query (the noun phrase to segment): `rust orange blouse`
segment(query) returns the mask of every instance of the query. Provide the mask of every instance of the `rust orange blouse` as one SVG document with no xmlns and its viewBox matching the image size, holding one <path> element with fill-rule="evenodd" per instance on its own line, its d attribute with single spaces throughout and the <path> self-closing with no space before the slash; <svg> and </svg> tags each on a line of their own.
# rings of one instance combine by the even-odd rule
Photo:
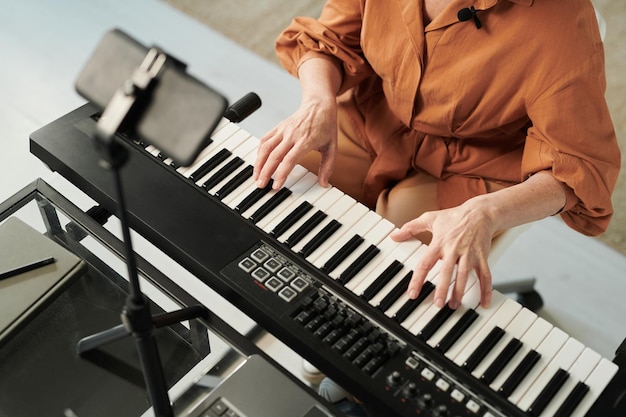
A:
<svg viewBox="0 0 626 417">
<path fill-rule="evenodd" d="M 300 64 L 313 57 L 321 57 L 335 61 L 344 72 L 342 90 L 354 94 L 355 110 L 363 119 L 372 165 L 365 184 L 365 203 L 372 205 L 383 188 L 404 177 L 410 169 L 419 168 L 439 178 L 439 204 L 441 208 L 451 207 L 486 191 L 483 179 L 495 180 L 506 185 L 518 183 L 540 170 L 548 170 L 567 187 L 570 197 L 561 215 L 569 226 L 585 234 L 596 235 L 605 231 L 612 215 L 611 195 L 620 169 L 620 154 L 605 99 L 604 54 L 593 7 L 587 0 L 530 0 L 456 0 L 433 21 L 424 27 L 423 0 L 328 0 L 319 19 L 296 18 L 277 40 L 276 51 L 285 68 L 295 75 Z M 472 5 L 479 10 L 480 30 L 472 20 L 459 22 L 457 11 Z"/>
</svg>

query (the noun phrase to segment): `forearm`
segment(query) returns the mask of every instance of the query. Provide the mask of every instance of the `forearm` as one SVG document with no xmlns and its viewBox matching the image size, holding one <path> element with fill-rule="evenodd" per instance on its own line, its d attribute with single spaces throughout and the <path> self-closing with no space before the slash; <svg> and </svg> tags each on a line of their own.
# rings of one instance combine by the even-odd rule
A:
<svg viewBox="0 0 626 417">
<path fill-rule="evenodd" d="M 493 231 L 496 232 L 551 216 L 560 211 L 566 205 L 567 194 L 562 184 L 547 171 L 542 171 L 530 177 L 524 182 L 501 190 L 474 198 L 466 203 L 474 206 L 485 213 L 491 221 Z"/>
<path fill-rule="evenodd" d="M 308 103 L 312 101 L 321 102 L 336 102 L 336 96 L 342 81 L 342 73 L 339 67 L 329 59 L 319 58 L 314 58 L 306 61 L 299 67 L 298 72 L 302 94 L 302 103 Z"/>
<path fill-rule="evenodd" d="M 556 213 L 565 206 L 567 199 L 566 188 L 547 171 L 542 171 L 532 176 L 522 183 L 506 188 L 472 198 L 458 207 L 425 213 L 416 219 L 409 222 L 393 233 L 392 238 L 399 241 L 405 240 L 425 232 L 432 232 L 432 239 L 427 250 L 414 269 L 413 276 L 408 288 L 409 297 L 416 298 L 429 271 L 440 261 L 439 282 L 434 296 L 436 305 L 443 307 L 450 283 L 455 275 L 454 290 L 450 299 L 450 306 L 456 309 L 462 300 L 470 271 L 475 270 L 481 285 L 481 305 L 486 307 L 490 304 L 492 280 L 487 260 L 491 241 L 495 233 L 515 226 L 541 219 Z"/>
</svg>

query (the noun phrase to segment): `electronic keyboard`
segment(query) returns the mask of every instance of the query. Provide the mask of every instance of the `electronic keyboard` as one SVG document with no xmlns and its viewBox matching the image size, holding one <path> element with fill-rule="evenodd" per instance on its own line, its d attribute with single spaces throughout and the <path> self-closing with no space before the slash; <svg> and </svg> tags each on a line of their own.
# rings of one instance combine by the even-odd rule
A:
<svg viewBox="0 0 626 417">
<path fill-rule="evenodd" d="M 130 155 L 122 173 L 131 227 L 362 401 L 376 415 L 421 416 L 540 417 L 623 417 L 626 413 L 626 370 L 602 356 L 510 298 L 494 290 L 490 308 L 479 307 L 480 291 L 476 276 L 471 277 L 461 306 L 455 310 L 433 306 L 433 290 L 438 284 L 437 265 L 431 272 L 418 298 L 412 301 L 405 295 L 412 268 L 427 247 L 418 241 L 395 242 L 388 237 L 395 226 L 336 188 L 320 187 L 316 176 L 298 165 L 281 190 L 257 189 L 251 173 L 259 140 L 226 119 L 220 122 L 210 142 L 190 167 L 176 167 L 168 157 L 123 133 L 118 138 Z M 30 135 L 31 152 L 90 196 L 109 212 L 116 212 L 115 192 L 110 176 L 98 165 L 99 155 L 91 139 L 97 118 L 97 109 L 88 103 Z"/>
</svg>

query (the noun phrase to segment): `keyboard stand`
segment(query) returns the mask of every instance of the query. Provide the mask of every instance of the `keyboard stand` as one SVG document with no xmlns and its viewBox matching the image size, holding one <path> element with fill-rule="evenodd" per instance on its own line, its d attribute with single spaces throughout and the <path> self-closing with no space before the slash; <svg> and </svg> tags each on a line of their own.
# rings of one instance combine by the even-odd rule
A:
<svg viewBox="0 0 626 417">
<path fill-rule="evenodd" d="M 495 284 L 494 289 L 504 294 L 514 294 L 516 301 L 532 311 L 536 312 L 543 307 L 543 300 L 539 292 L 535 288 L 536 278 L 532 277 L 516 279 L 515 281 L 496 285 Z"/>
</svg>

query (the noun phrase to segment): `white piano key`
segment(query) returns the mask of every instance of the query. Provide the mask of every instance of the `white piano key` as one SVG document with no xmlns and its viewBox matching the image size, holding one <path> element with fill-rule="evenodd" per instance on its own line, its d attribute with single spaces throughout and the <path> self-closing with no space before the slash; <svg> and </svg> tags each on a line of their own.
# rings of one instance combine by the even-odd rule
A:
<svg viewBox="0 0 626 417">
<path fill-rule="evenodd" d="M 585 381 L 598 364 L 602 358 L 598 353 L 589 348 L 585 348 L 584 350 L 569 370 L 570 376 L 559 392 L 540 415 L 540 417 L 546 417 L 553 416 L 558 410 L 561 405 L 574 388 L 578 382 Z"/>
<path fill-rule="evenodd" d="M 523 344 L 520 350 L 511 361 L 508 366 L 494 381 L 490 386 L 494 391 L 498 391 L 503 384 L 523 359 L 531 350 L 536 350 L 540 343 L 547 337 L 553 326 L 543 318 L 539 317 L 533 322 L 531 327 L 524 333 L 520 340 Z"/>
<path fill-rule="evenodd" d="M 421 308 L 416 309 L 402 322 L 407 324 L 406 330 L 416 335 L 424 328 L 441 309 L 435 305 L 435 290 L 433 290 L 420 306 Z M 425 280 L 430 282 L 436 287 L 440 284 L 439 270 L 441 266 L 441 261 L 438 261 L 434 268 L 430 270 Z M 391 318 L 401 306 L 409 300 L 408 294 L 405 294 L 388 310 L 384 313 Z M 450 297 L 454 283 L 454 280 L 451 281 L 448 287 L 446 298 L 446 302 Z M 412 324 L 408 326 L 408 320 L 412 320 Z"/>
<path fill-rule="evenodd" d="M 557 371 L 560 369 L 567 371 L 584 350 L 584 344 L 573 338 L 569 338 L 546 367 L 544 369 L 524 395 L 517 403 L 518 407 L 523 411 L 527 411 L 534 401 Z"/>
<path fill-rule="evenodd" d="M 457 322 L 465 313 L 469 309 L 474 309 L 479 305 L 481 293 L 480 288 L 480 284 L 475 274 L 471 274 L 466 285 L 465 293 L 461 301 L 461 304 L 439 330 L 434 333 L 432 337 L 427 340 L 427 344 L 434 348 L 441 340 L 454 326 Z"/>
<path fill-rule="evenodd" d="M 356 294 L 361 295 L 386 268 L 395 260 L 404 264 L 408 258 L 420 248 L 422 244 L 418 239 L 411 239 L 398 244 L 388 256 L 383 259 L 383 261 L 365 270 L 345 286 Z"/>
<path fill-rule="evenodd" d="M 365 241 L 365 245 L 361 245 L 358 250 L 354 252 L 341 263 L 329 275 L 336 280 L 362 253 L 369 245 L 373 245 L 377 246 L 380 245 L 384 238 L 388 236 L 395 227 L 391 222 L 385 219 L 381 219 L 374 228 L 369 231 L 364 237 Z"/>
<path fill-rule="evenodd" d="M 186 167 L 179 167 L 176 171 L 180 174 L 187 177 L 202 165 L 205 161 L 209 159 L 209 155 L 222 148 L 222 144 L 233 135 L 239 132 L 243 132 L 244 135 L 251 136 L 239 128 L 236 124 L 230 123 L 222 128 L 222 129 L 212 136 L 212 142 L 201 151 L 196 160 Z"/>
<path fill-rule="evenodd" d="M 221 148 L 221 143 L 237 131 L 241 130 L 240 127 L 224 118 L 222 118 L 211 135 L 211 142 L 201 150 L 195 160 L 187 166 L 182 166 L 177 168 L 177 172 L 182 175 L 189 170 L 191 172 L 201 165 L 201 160 L 205 160 L 207 154 L 217 148 Z M 170 158 L 166 158 L 163 162 L 167 165 L 171 165 L 174 161 Z"/>
<path fill-rule="evenodd" d="M 288 188 L 292 186 L 305 175 L 308 171 L 304 167 L 297 165 L 289 174 L 284 184 L 284 188 Z M 271 190 L 264 196 L 262 198 L 241 214 L 243 218 L 248 218 L 259 208 L 268 200 L 275 194 L 280 190 Z"/>
<path fill-rule="evenodd" d="M 247 132 L 240 130 L 228 138 L 228 140 L 221 144 L 221 147 L 212 147 L 204 156 L 196 166 L 195 162 L 192 169 L 185 171 L 182 175 L 189 179 L 193 175 L 197 185 L 201 185 L 207 178 L 207 174 L 202 175 L 198 174 L 194 175 L 194 173 L 218 153 L 223 150 L 230 151 L 252 137 Z M 214 167 L 210 172 L 215 172 L 216 168 Z M 228 157 L 228 159 L 232 158 L 232 155 Z M 220 166 L 224 164 L 223 160 Z M 200 175 L 197 179 L 196 175 Z"/>
<path fill-rule="evenodd" d="M 221 170 L 222 168 L 233 160 L 237 158 L 236 156 L 231 154 L 231 155 L 218 164 L 209 172 L 208 172 L 195 181 L 195 184 L 200 187 L 208 181 L 213 175 L 214 174 Z"/>
<path fill-rule="evenodd" d="M 492 315 L 487 323 L 476 333 L 472 339 L 454 359 L 454 362 L 461 367 L 473 352 L 487 336 L 491 330 L 497 327 L 504 329 L 517 314 L 521 309 L 522 307 L 519 303 L 507 297 L 503 304 L 498 309 L 497 314 Z"/>
<path fill-rule="evenodd" d="M 598 398 L 611 380 L 618 371 L 618 366 L 614 363 L 605 358 L 602 358 L 596 367 L 585 381 L 586 385 L 589 387 L 589 391 L 575 410 L 571 417 L 584 417 L 587 412 Z"/>
<path fill-rule="evenodd" d="M 250 137 L 250 138 L 234 149 L 233 150 L 233 159 L 238 157 L 238 158 L 242 159 L 243 163 L 239 168 L 212 187 L 208 190 L 209 194 L 214 195 L 223 185 L 227 183 L 242 170 L 249 166 L 249 165 L 245 159 L 248 154 L 255 150 L 258 146 L 258 139 L 254 137 Z M 217 168 L 211 172 L 213 173 L 217 172 L 220 168 Z M 210 178 L 212 175 L 208 175 L 206 179 Z"/>
<path fill-rule="evenodd" d="M 428 310 L 434 301 L 434 290 L 420 305 L 417 309 L 410 314 L 403 322 L 408 324 L 408 320 L 419 317 Z M 391 307 L 384 312 L 389 317 L 393 317 L 400 308 L 410 299 L 406 290 Z M 439 272 L 441 265 L 441 261 L 437 261 L 428 273 L 425 280 L 430 282 L 436 286 L 439 280 Z M 420 252 L 420 256 L 423 256 L 423 252 Z M 411 263 L 411 270 L 414 263 Z M 407 267 L 409 264 L 407 261 Z"/>
<path fill-rule="evenodd" d="M 362 280 L 368 274 L 371 269 L 377 266 L 386 259 L 393 250 L 399 246 L 400 242 L 395 241 L 388 236 L 386 236 L 382 241 L 375 245 L 379 251 L 374 258 L 369 261 L 350 281 L 354 279 Z M 341 263 L 338 268 L 330 274 L 331 276 L 335 275 L 339 278 L 345 270 L 341 270 Z M 367 244 L 355 252 L 355 255 L 367 248 Z"/>
<path fill-rule="evenodd" d="M 369 303 L 373 306 L 377 307 L 383 299 L 403 278 L 405 276 L 412 271 L 414 266 L 428 248 L 427 245 L 420 245 L 416 252 L 413 253 L 405 262 L 403 267 L 374 297 L 370 299 Z"/>
<path fill-rule="evenodd" d="M 297 230 L 300 226 L 310 219 L 311 216 L 315 214 L 318 210 L 325 211 L 330 207 L 345 194 L 336 188 L 330 188 L 327 192 L 316 201 L 313 209 L 308 212 L 304 217 L 297 222 L 280 236 L 279 235 L 278 239 L 281 243 L 285 243 L 292 233 Z"/>
<path fill-rule="evenodd" d="M 258 147 L 258 139 L 255 137 L 250 137 L 251 141 L 256 141 L 256 145 L 244 146 L 243 145 L 239 146 L 233 150 L 233 153 L 238 156 L 244 161 L 244 166 L 241 168 L 243 169 L 249 166 L 252 167 L 255 161 Z M 238 189 L 233 192 L 241 192 L 241 185 Z"/>
<path fill-rule="evenodd" d="M 246 154 L 258 146 L 258 139 L 250 135 L 249 137 L 240 142 L 236 141 L 231 142 L 233 147 L 229 148 L 231 155 L 200 178 L 196 179 L 196 185 L 201 186 L 224 166 L 234 159 L 237 158 L 243 159 Z M 245 166 L 245 162 L 243 165 Z"/>
<path fill-rule="evenodd" d="M 513 338 L 521 339 L 522 335 L 526 332 L 537 318 L 536 314 L 526 308 L 522 308 L 506 327 L 503 328 L 505 334 L 496 344 L 485 358 L 480 365 L 479 364 L 471 374 L 478 379 L 486 370 L 493 361 Z"/>
<path fill-rule="evenodd" d="M 256 182 L 251 178 L 250 178 L 242 184 L 242 186 L 238 187 L 238 191 L 232 196 L 223 200 L 223 202 L 233 210 L 254 191 L 258 189 Z M 298 165 L 292 171 L 289 175 L 285 183 L 285 187 L 291 186 L 299 181 L 308 171 L 303 167 Z M 279 190 L 271 190 L 258 202 L 246 210 L 242 213 L 243 217 L 247 218 L 261 205 L 275 194 Z"/>
<path fill-rule="evenodd" d="M 155 157 L 158 157 L 160 154 L 161 153 L 159 149 L 152 145 L 148 145 L 145 149 L 146 151 Z"/>
<path fill-rule="evenodd" d="M 383 218 L 374 211 L 369 211 L 366 215 L 359 219 L 349 232 L 345 233 L 336 240 L 331 247 L 327 248 L 325 252 L 315 251 L 309 259 L 307 260 L 320 269 L 355 235 L 363 236 L 366 234 Z"/>
<path fill-rule="evenodd" d="M 233 210 L 234 210 L 238 203 L 239 203 L 247 196 L 257 188 L 257 183 L 252 176 L 239 186 L 232 194 L 221 200 L 223 203 Z M 256 150 L 246 155 L 245 161 L 253 165 L 256 155 Z"/>
<path fill-rule="evenodd" d="M 321 223 L 314 228 L 297 244 L 292 247 L 292 252 L 299 253 L 309 241 L 319 233 L 330 221 L 334 220 L 341 221 L 345 214 L 349 212 L 348 221 L 350 217 L 356 217 L 356 221 L 368 211 L 368 208 L 361 204 L 357 204 L 356 200 L 348 195 L 344 195 L 338 202 L 328 209 L 325 213 L 328 216 Z"/>
<path fill-rule="evenodd" d="M 262 229 L 269 234 L 279 224 L 298 207 L 303 203 L 307 202 L 314 206 L 316 204 L 324 204 L 318 201 L 325 197 L 333 201 L 335 201 L 340 198 L 343 193 L 334 188 L 321 187 L 317 181 L 311 187 L 305 194 L 300 196 L 293 200 L 291 204 L 283 210 L 281 214 L 273 217 L 272 219 L 263 225 Z M 309 216 L 316 211 L 315 206 L 306 214 Z M 310 173 L 309 173 L 305 175 L 315 175 Z"/>
<path fill-rule="evenodd" d="M 228 196 L 222 199 L 222 203 L 226 204 L 230 209 L 234 210 L 237 204 L 250 193 L 257 188 L 256 181 L 252 178 L 248 178 L 236 191 L 232 193 Z"/>
<path fill-rule="evenodd" d="M 266 226 L 274 220 L 277 216 L 281 216 L 281 220 L 291 212 L 289 208 L 295 200 L 303 198 L 312 188 L 317 182 L 317 176 L 309 172 L 308 172 L 291 188 L 292 194 L 284 201 L 270 214 L 259 222 L 258 221 L 257 226 L 269 233 L 270 230 L 267 230 Z"/>
<path fill-rule="evenodd" d="M 508 398 L 512 403 L 517 404 L 530 388 L 536 385 L 535 383 L 537 379 L 555 356 L 568 339 L 568 335 L 560 329 L 555 327 L 551 331 L 547 337 L 543 340 L 536 350 L 541 356 L 537 363 L 518 387 Z"/>
<path fill-rule="evenodd" d="M 328 237 L 326 241 L 306 257 L 306 258 L 310 263 L 321 254 L 329 253 L 335 245 L 336 242 L 342 238 L 348 239 L 355 235 L 355 227 L 365 216 L 373 212 L 364 205 L 358 202 L 353 207 L 353 208 L 343 214 L 340 218 L 336 219 L 341 225 L 337 231 Z M 314 231 L 314 235 L 329 223 L 331 219 L 327 219 L 323 224 L 317 227 L 318 231 Z"/>
<path fill-rule="evenodd" d="M 213 136 L 219 132 L 220 130 L 229 125 L 234 123 L 231 122 L 231 121 L 224 117 L 222 117 L 218 122 L 211 135 Z"/>
<path fill-rule="evenodd" d="M 490 320 L 492 316 L 496 314 L 499 309 L 508 298 L 495 290 L 492 294 L 492 299 L 489 308 L 485 308 L 479 305 L 476 309 L 478 316 L 472 325 L 455 343 L 445 354 L 448 358 L 452 360 L 461 354 L 461 353 L 474 338 L 478 332 L 480 332 Z"/>
</svg>

